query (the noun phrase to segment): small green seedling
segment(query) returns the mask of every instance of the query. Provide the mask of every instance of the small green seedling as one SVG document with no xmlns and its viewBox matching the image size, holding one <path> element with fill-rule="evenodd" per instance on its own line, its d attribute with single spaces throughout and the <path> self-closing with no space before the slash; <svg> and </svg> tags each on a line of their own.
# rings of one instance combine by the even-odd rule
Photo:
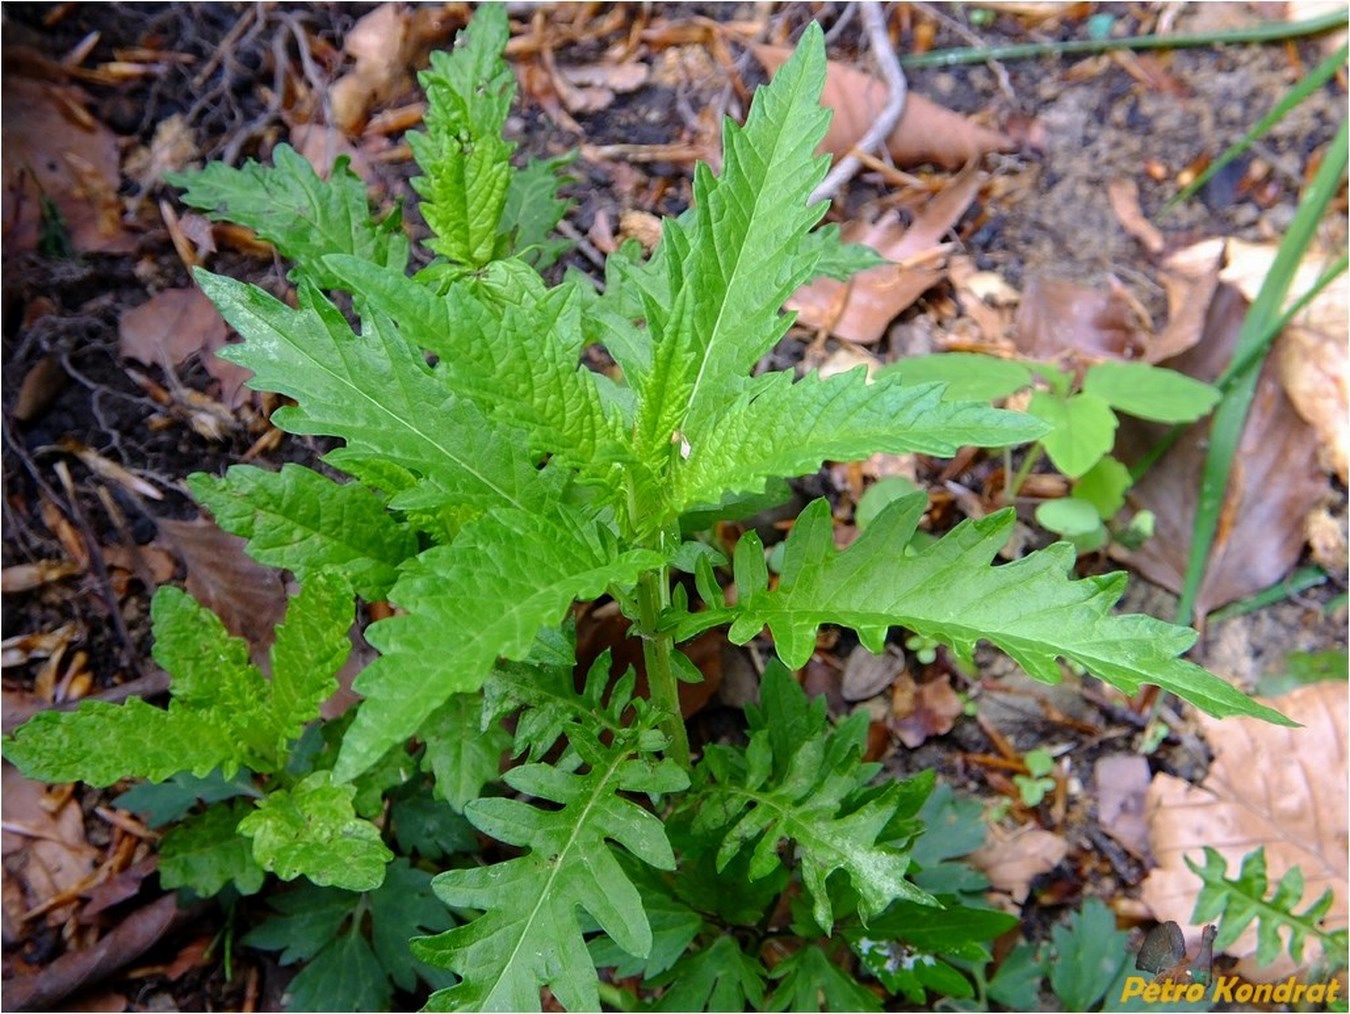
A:
<svg viewBox="0 0 1350 1014">
<path fill-rule="evenodd" d="M 1130 470 L 1112 455 L 1119 413 L 1159 423 L 1190 423 L 1206 415 L 1219 400 L 1218 389 L 1179 373 L 1144 363 L 1102 362 L 1087 368 L 1079 385 L 1072 375 L 1051 364 L 1011 360 L 971 353 L 941 353 L 899 361 L 882 373 L 896 372 L 912 381 L 946 381 L 949 397 L 998 400 L 1032 385 L 1039 376 L 1044 385 L 1033 393 L 1026 411 L 1045 422 L 1049 429 L 1029 451 L 1018 474 L 1008 480 L 1008 497 L 1014 496 L 1028 472 L 1045 453 L 1059 472 L 1074 481 L 1069 499 L 1040 503 L 1036 513 L 1039 524 L 1071 541 L 1081 553 L 1103 548 L 1112 537 L 1134 549 L 1151 535 L 1153 518 L 1140 516 L 1111 530 L 1107 525 L 1122 508 L 1132 481 Z"/>
</svg>

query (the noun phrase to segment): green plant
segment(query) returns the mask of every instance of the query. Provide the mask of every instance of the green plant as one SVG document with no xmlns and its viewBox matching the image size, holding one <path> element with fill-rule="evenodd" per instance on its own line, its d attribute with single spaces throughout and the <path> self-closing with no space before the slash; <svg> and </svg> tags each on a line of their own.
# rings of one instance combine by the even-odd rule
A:
<svg viewBox="0 0 1350 1014">
<path fill-rule="evenodd" d="M 106 785 L 129 776 L 168 784 L 141 804 L 182 818 L 179 883 L 200 893 L 258 890 L 265 871 L 319 885 L 275 900 L 279 914 L 248 939 L 308 965 L 291 998 L 298 1005 L 374 1003 L 421 974 L 437 986 L 431 1009 L 539 1008 L 544 986 L 569 1010 L 638 1000 L 595 970 L 610 967 L 666 1010 L 713 1006 L 865 1005 L 865 992 L 824 970 L 856 957 L 886 991 L 959 991 L 950 956 L 972 955 L 1010 922 L 971 903 L 950 846 L 926 844 L 923 809 L 934 779 L 878 780 L 879 765 L 865 762 L 866 717 L 833 723 L 779 662 L 768 665 L 743 745 L 707 744 L 694 760 L 678 705 L 678 682 L 699 676 L 677 644 L 717 626 L 743 644 L 768 629 L 782 664 L 803 666 L 824 623 L 851 627 L 874 652 L 896 626 L 968 660 L 981 638 L 1004 650 L 1038 680 L 1058 682 L 1063 659 L 1132 695 L 1147 681 L 1179 694 L 1210 713 L 1287 720 L 1180 657 L 1196 634 L 1144 616 L 1112 614 L 1124 575 L 1071 580 L 1072 548 L 1062 545 L 991 567 L 1014 522 L 1010 510 L 962 524 L 938 540 L 914 540 L 927 500 L 917 491 L 887 503 L 848 550 L 835 549 L 829 503 L 818 499 L 795 520 L 772 588 L 763 544 L 748 531 L 726 558 L 703 534 L 717 520 L 752 515 L 791 477 L 881 451 L 951 455 L 962 444 L 1002 447 L 1046 436 L 1042 420 L 944 396 L 942 384 L 750 371 L 790 326 L 778 308 L 803 281 L 876 264 L 872 252 L 844 245 L 807 196 L 822 177 L 824 47 L 818 27 L 755 100 L 745 126 L 727 125 L 722 174 L 697 167 L 692 210 L 669 222 L 649 261 L 627 248 L 610 260 L 603 294 L 573 272 L 551 287 L 538 272 L 559 214 L 557 165 L 515 168 L 501 134 L 515 81 L 500 57 L 508 35 L 505 8 L 485 5 L 460 43 L 426 72 L 426 131 L 413 140 L 433 263 L 409 278 L 409 247 L 396 216 L 372 217 L 357 179 L 340 163 L 326 183 L 283 147 L 274 166 L 212 167 L 181 179 L 187 203 L 253 228 L 294 264 L 295 308 L 244 282 L 198 271 L 198 282 L 245 340 L 223 354 L 253 372 L 251 386 L 292 400 L 271 417 L 284 430 L 341 440 L 323 459 L 347 481 L 299 465 L 192 476 L 193 493 L 259 562 L 290 570 L 302 586 L 273 647 L 270 684 L 209 612 L 171 589 L 156 595 L 156 657 L 177 678 L 167 711 L 139 701 L 39 715 L 6 742 L 5 754 L 33 777 Z M 577 684 L 573 602 L 609 596 L 641 642 L 648 696 L 603 653 Z M 346 655 L 353 596 L 397 607 L 363 632 L 379 653 L 354 683 L 365 699 L 343 720 L 312 723 Z M 580 365 L 587 343 L 601 342 L 621 369 L 621 381 Z M 921 952 L 925 974 L 891 976 L 878 944 L 900 963 Z M 445 916 L 431 916 L 418 872 L 430 867 Z M 349 292 L 359 331 L 323 290 Z M 412 944 L 405 962 L 390 936 L 438 930 Z"/>
<path fill-rule="evenodd" d="M 1013 783 L 1018 789 L 1020 797 L 1024 805 L 1033 808 L 1039 806 L 1047 793 L 1053 790 L 1056 784 L 1054 778 L 1048 777 L 1054 768 L 1054 758 L 1048 751 L 1040 748 L 1027 751 L 1022 760 L 1028 773 L 1024 775 L 1018 774 L 1013 776 Z"/>
<path fill-rule="evenodd" d="M 1305 945 L 1310 938 L 1321 946 L 1320 962 L 1327 974 L 1346 969 L 1350 937 L 1345 930 L 1326 931 L 1320 923 L 1334 903 L 1333 892 L 1329 889 L 1298 913 L 1294 908 L 1303 903 L 1305 880 L 1298 866 L 1288 870 L 1270 894 L 1264 847 L 1245 855 L 1238 874 L 1229 880 L 1225 858 L 1213 848 L 1205 847 L 1203 864 L 1186 859 L 1187 866 L 1204 882 L 1191 919 L 1196 925 L 1214 921 L 1218 924 L 1213 948 L 1219 952 L 1233 944 L 1254 921 L 1257 929 L 1257 962 L 1268 966 L 1284 951 L 1297 965 L 1303 961 Z"/>
<path fill-rule="evenodd" d="M 1128 468 L 1111 455 L 1120 413 L 1152 421 L 1179 424 L 1203 418 L 1220 399 L 1217 389 L 1176 372 L 1137 362 L 1102 362 L 1086 368 L 1080 382 L 1054 364 L 1003 359 L 974 353 L 940 353 L 902 360 L 882 372 L 899 374 L 910 382 L 947 382 L 946 398 L 1001 399 L 1032 385 L 1038 377 L 1044 383 L 1033 392 L 1026 411 L 1043 421 L 1048 429 L 1024 457 L 1020 470 L 1007 479 L 1006 496 L 1010 501 L 1043 454 L 1074 484 L 1070 497 L 1041 503 L 1035 514 L 1041 526 L 1066 538 L 1082 552 L 1098 550 L 1113 537 L 1127 545 L 1140 543 L 1152 533 L 1152 517 L 1140 517 L 1112 532 L 1106 527 L 1124 504 L 1125 495 L 1134 480 Z"/>
</svg>

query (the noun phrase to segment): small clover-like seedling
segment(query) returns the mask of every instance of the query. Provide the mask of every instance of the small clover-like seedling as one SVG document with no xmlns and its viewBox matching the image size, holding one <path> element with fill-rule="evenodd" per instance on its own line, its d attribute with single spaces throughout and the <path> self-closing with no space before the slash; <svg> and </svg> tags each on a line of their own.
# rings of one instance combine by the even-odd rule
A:
<svg viewBox="0 0 1350 1014">
<path fill-rule="evenodd" d="M 392 989 L 434 984 L 432 1010 L 540 1009 L 544 988 L 565 1009 L 599 1009 L 601 999 L 665 1009 L 877 1006 L 875 994 L 831 970 L 849 952 L 880 989 L 919 1003 L 929 994 L 972 997 L 967 972 L 1010 921 L 978 905 L 986 880 L 957 860 L 984 841 L 978 806 L 935 791 L 931 773 L 896 782 L 867 760 L 868 722 L 861 713 L 834 723 L 791 674 L 813 657 L 822 625 L 845 626 L 876 653 L 898 627 L 924 659 L 941 647 L 966 668 L 982 640 L 1012 657 L 1032 678 L 1056 684 L 1066 666 L 1091 673 L 1128 696 L 1153 683 L 1212 714 L 1285 719 L 1182 657 L 1196 633 L 1144 616 L 1114 614 L 1125 576 L 1070 577 L 1073 551 L 1063 543 L 996 566 L 1015 521 L 1011 509 L 963 522 L 939 538 L 919 529 L 928 505 L 924 492 L 894 483 L 859 504 L 857 541 L 839 550 L 828 501 L 808 504 L 770 557 L 753 529 L 726 556 L 708 531 L 787 500 L 786 480 L 880 452 L 952 456 L 963 446 L 1002 448 L 1039 440 L 1099 512 L 1113 502 L 1119 474 L 1104 466 L 1116 409 L 1155 418 L 1194 418 L 1209 402 L 1150 367 L 1093 368 L 1077 393 L 1052 371 L 1031 415 L 992 408 L 987 399 L 1030 382 L 1026 366 L 990 360 L 947 383 L 911 360 L 878 375 L 757 370 L 792 323 L 780 307 L 804 283 L 877 265 L 873 251 L 843 243 L 810 196 L 825 174 L 824 35 L 814 24 L 739 125 L 726 123 L 720 173 L 696 167 L 691 208 L 668 222 L 650 258 L 628 243 L 607 261 L 603 292 L 577 270 L 541 272 L 567 249 L 552 233 L 565 211 L 563 158 L 518 163 L 503 130 L 514 94 L 505 5 L 482 5 L 468 30 L 420 76 L 427 96 L 424 130 L 412 135 L 428 266 L 410 276 L 411 242 L 397 210 L 372 214 L 362 183 L 342 161 L 325 180 L 283 145 L 268 165 L 214 166 L 175 178 L 188 205 L 252 229 L 293 265 L 294 300 L 200 269 L 195 279 L 243 339 L 220 353 L 251 372 L 250 387 L 277 395 L 274 426 L 327 441 L 324 468 L 239 466 L 189 479 L 198 501 L 262 563 L 290 571 L 301 585 L 263 676 L 206 611 L 172 589 L 156 597 L 156 657 L 176 678 L 167 710 L 141 701 L 36 717 L 6 744 L 6 755 L 35 777 L 102 784 L 142 776 L 163 791 L 132 790 L 163 819 L 184 818 L 164 842 L 165 881 L 201 892 L 260 890 L 267 871 L 312 882 L 281 894 L 250 942 L 307 965 L 291 986 L 294 1006 L 389 1003 Z M 690 747 L 677 687 L 700 673 L 680 645 L 713 629 L 772 651 L 743 740 Z M 361 633 L 378 654 L 355 678 L 360 704 L 339 720 L 314 720 L 349 649 L 354 595 L 383 607 Z M 574 606 L 604 598 L 621 614 L 641 651 L 600 653 L 579 681 Z M 582 356 L 600 344 L 617 368 L 596 373 Z M 783 960 L 765 966 L 767 933 Z M 612 663 L 642 655 L 642 671 Z"/>
<path fill-rule="evenodd" d="M 1041 526 L 1066 538 L 1082 553 L 1098 550 L 1113 538 L 1134 549 L 1152 532 L 1148 523 L 1108 526 L 1125 504 L 1125 495 L 1134 481 L 1129 469 L 1112 455 L 1119 413 L 1154 422 L 1180 424 L 1198 421 L 1218 403 L 1218 389 L 1180 373 L 1139 362 L 1103 362 L 1087 367 L 1078 385 L 1073 376 L 1051 364 L 1004 359 L 973 353 L 941 353 L 902 360 L 885 371 L 907 377 L 910 382 L 941 381 L 948 383 L 946 396 L 998 400 L 1033 385 L 1039 376 L 1043 385 L 1033 392 L 1026 410 L 1049 427 L 1027 455 L 1025 468 L 1032 467 L 1044 452 L 1058 471 L 1074 482 L 1068 499 L 1040 504 L 1036 516 Z M 1015 494 L 1023 475 L 1007 477 L 1009 495 Z"/>
</svg>

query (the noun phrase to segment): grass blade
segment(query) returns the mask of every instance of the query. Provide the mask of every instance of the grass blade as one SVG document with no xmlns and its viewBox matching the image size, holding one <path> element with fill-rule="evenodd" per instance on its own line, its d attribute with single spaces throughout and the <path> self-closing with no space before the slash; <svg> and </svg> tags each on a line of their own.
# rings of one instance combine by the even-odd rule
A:
<svg viewBox="0 0 1350 1014">
<path fill-rule="evenodd" d="M 1314 237 L 1318 223 L 1336 193 L 1347 165 L 1347 140 L 1350 136 L 1350 120 L 1343 119 L 1310 187 L 1304 195 L 1270 269 L 1243 322 L 1232 360 L 1243 365 L 1242 371 L 1234 375 L 1215 412 L 1199 492 L 1187 567 L 1175 621 L 1189 626 L 1214 540 L 1232 467 L 1265 355 L 1252 355 L 1264 342 L 1269 349 L 1269 336 L 1283 316 L 1281 309 L 1296 269 Z"/>
<path fill-rule="evenodd" d="M 1273 342 L 1318 295 L 1350 267 L 1350 255 L 1342 254 L 1319 277 L 1284 313 L 1249 350 L 1243 358 L 1235 358 L 1214 383 L 1225 394 L 1231 386 L 1235 377 L 1244 373 L 1259 359 L 1263 359 Z M 1130 471 L 1131 483 L 1137 483 L 1142 477 L 1176 442 L 1185 430 L 1186 425 L 1174 425 L 1140 460 Z"/>
<path fill-rule="evenodd" d="M 1340 48 L 1295 85 L 1274 108 L 1248 130 L 1243 137 L 1228 148 L 1197 178 L 1166 202 L 1160 213 L 1160 218 L 1195 194 L 1216 174 L 1245 151 L 1284 117 L 1290 111 L 1334 76 L 1350 55 L 1350 44 L 1343 44 Z"/>
<path fill-rule="evenodd" d="M 1091 39 L 1014 44 L 988 47 L 964 47 L 903 56 L 899 62 L 904 68 L 943 67 L 994 60 L 1003 61 L 1053 55 L 1090 54 L 1122 49 L 1135 50 L 1186 48 L 1214 45 L 1269 42 L 1318 34 L 1346 26 L 1346 12 L 1337 11 L 1296 22 L 1268 23 L 1226 32 L 1166 35 L 1148 35 L 1098 40 Z"/>
</svg>

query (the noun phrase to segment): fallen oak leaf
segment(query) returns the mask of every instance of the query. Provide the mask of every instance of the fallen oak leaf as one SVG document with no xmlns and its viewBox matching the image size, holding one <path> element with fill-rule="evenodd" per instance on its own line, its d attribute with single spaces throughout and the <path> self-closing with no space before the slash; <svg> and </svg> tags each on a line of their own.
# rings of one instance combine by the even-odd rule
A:
<svg viewBox="0 0 1350 1014">
<path fill-rule="evenodd" d="M 1318 440 L 1313 430 L 1293 410 L 1275 375 L 1274 363 L 1268 362 L 1260 377 L 1237 452 L 1218 527 L 1195 606 L 1201 615 L 1279 582 L 1298 561 L 1305 541 L 1304 518 L 1324 497 L 1328 482 L 1317 464 Z M 1135 551 L 1111 550 L 1154 583 L 1179 593 L 1188 561 L 1197 497 L 1208 448 L 1208 424 L 1203 420 L 1187 429 L 1168 453 L 1151 467 L 1127 494 L 1127 506 L 1134 511 L 1150 510 L 1155 516 L 1155 535 Z M 1202 380 L 1213 381 L 1230 361 L 1248 302 L 1231 286 L 1221 286 L 1210 308 L 1203 339 L 1189 351 L 1164 365 Z M 1126 418 L 1117 433 L 1117 451 L 1124 462 L 1132 463 L 1165 434 L 1166 427 Z"/>
<path fill-rule="evenodd" d="M 948 186 L 923 208 L 909 227 L 902 226 L 899 216 L 891 211 L 872 223 L 852 222 L 841 231 L 843 240 L 871 247 L 892 263 L 862 271 L 847 282 L 822 277 L 798 290 L 787 302 L 788 309 L 797 311 L 799 324 L 815 329 L 824 329 L 844 340 L 865 344 L 879 341 L 894 318 L 944 277 L 942 237 L 954 228 L 976 197 L 985 177 L 970 164 Z"/>
<path fill-rule="evenodd" d="M 1018 145 L 1004 133 L 977 125 L 972 120 L 910 90 L 899 122 L 885 144 L 894 163 L 907 167 L 931 163 L 947 169 L 956 169 L 989 153 L 1013 151 Z M 820 150 L 839 157 L 851 150 L 885 106 L 888 92 L 885 83 L 865 72 L 836 61 L 829 61 L 821 104 L 835 112 Z M 751 48 L 762 65 L 773 75 L 794 51 L 788 47 L 756 45 Z"/>
<path fill-rule="evenodd" d="M 1202 882 L 1184 863 L 1187 856 L 1202 862 L 1204 846 L 1217 848 L 1233 871 L 1247 853 L 1264 846 L 1272 884 L 1297 865 L 1305 877 L 1305 898 L 1316 898 L 1329 887 L 1336 898 L 1322 925 L 1329 930 L 1347 926 L 1347 809 L 1347 683 L 1331 680 L 1303 687 L 1277 699 L 1281 711 L 1302 725 L 1299 729 L 1276 726 L 1242 717 L 1218 721 L 1199 715 L 1200 728 L 1214 753 L 1214 761 L 1199 787 L 1164 773 L 1154 777 L 1147 796 L 1147 814 L 1153 853 L 1159 863 L 1142 884 L 1142 897 L 1159 920 L 1177 921 L 1195 939 L 1201 930 L 1189 922 Z M 1229 951 L 1237 956 L 1255 952 L 1256 930 L 1252 925 Z"/>
</svg>

